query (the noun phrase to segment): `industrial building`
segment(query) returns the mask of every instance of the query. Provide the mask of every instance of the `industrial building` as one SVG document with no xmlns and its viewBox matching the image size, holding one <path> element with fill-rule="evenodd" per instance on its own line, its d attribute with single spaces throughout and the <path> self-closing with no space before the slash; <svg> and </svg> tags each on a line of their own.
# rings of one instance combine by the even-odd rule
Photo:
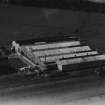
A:
<svg viewBox="0 0 105 105">
<path fill-rule="evenodd" d="M 14 62 L 14 58 L 17 61 L 16 59 L 18 59 L 22 62 L 24 62 L 20 64 L 23 65 L 21 67 L 18 63 L 18 62 L 14 64 L 17 64 L 17 66 L 15 66 L 19 71 L 23 71 L 27 74 L 33 73 L 33 72 L 37 74 L 38 73 L 49 75 L 53 75 L 57 73 L 67 73 L 71 74 L 74 71 L 78 72 L 87 70 L 93 72 L 99 73 L 104 72 L 105 60 L 105 54 L 102 54 L 97 51 L 93 49 L 87 44 L 82 43 L 81 39 L 69 37 L 65 39 L 60 41 L 61 40 L 57 41 L 42 41 L 34 42 L 32 45 L 31 43 L 27 45 L 28 44 L 23 44 L 23 45 L 14 41 L 12 43 L 12 48 L 11 46 L 12 52 L 13 53 L 9 56 L 9 60 L 10 60 L 14 67 L 14 65 L 12 62 Z M 38 75 L 39 77 L 39 74 Z"/>
</svg>

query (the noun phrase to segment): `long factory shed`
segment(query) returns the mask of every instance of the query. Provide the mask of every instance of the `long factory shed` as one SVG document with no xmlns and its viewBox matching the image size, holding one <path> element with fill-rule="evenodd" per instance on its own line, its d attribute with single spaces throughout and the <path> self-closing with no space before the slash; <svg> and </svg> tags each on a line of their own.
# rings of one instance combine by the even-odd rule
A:
<svg viewBox="0 0 105 105">
<path fill-rule="evenodd" d="M 32 44 L 20 45 L 20 42 L 19 45 L 19 53 L 26 57 L 28 59 L 36 65 L 36 64 L 42 67 L 46 67 L 43 69 L 42 70 L 46 72 L 51 72 L 52 74 L 52 71 L 56 73 L 57 72 L 59 71 L 66 72 L 76 71 L 89 69 L 93 70 L 91 69 L 101 68 L 105 66 L 105 54 L 102 54 L 97 51 L 93 49 L 87 44 L 83 44 L 79 39 L 75 38 L 68 37 L 70 38 L 61 38 L 61 40 L 58 38 L 59 41 L 55 41 L 54 43 L 54 39 L 53 37 L 53 41 L 48 41 L 48 42 L 44 40 L 42 41 L 37 41 Z"/>
</svg>

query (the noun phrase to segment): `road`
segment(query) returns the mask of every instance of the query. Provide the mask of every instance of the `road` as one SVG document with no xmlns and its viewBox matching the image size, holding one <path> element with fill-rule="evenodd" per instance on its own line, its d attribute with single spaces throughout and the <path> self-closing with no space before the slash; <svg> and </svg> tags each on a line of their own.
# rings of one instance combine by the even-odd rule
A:
<svg viewBox="0 0 105 105">
<path fill-rule="evenodd" d="M 22 85 L 22 81 L 18 80 L 17 80 L 18 82 L 16 82 L 16 80 L 14 80 L 14 84 L 10 85 L 10 83 L 13 83 L 13 82 L 8 81 L 9 79 L 1 78 L 2 81 L 0 81 L 1 83 L 3 80 L 4 79 L 5 81 L 0 88 L 0 105 L 37 105 L 45 105 L 43 104 L 50 105 L 70 105 L 74 104 L 79 105 L 91 103 L 92 105 L 91 100 L 94 104 L 94 102 L 98 102 L 96 101 L 93 100 L 99 100 L 97 101 L 104 102 L 100 100 L 104 100 L 105 90 L 105 79 L 101 79 L 94 76 L 88 76 L 90 77 L 73 78 L 65 80 L 55 81 L 48 80 L 44 80 L 41 82 L 36 82 L 32 80 L 22 80 L 24 81 Z M 13 86 L 19 84 L 19 81 L 20 81 L 20 85 L 16 86 Z M 8 88 L 6 86 L 7 84 Z M 24 83 L 26 82 L 27 84 Z"/>
</svg>

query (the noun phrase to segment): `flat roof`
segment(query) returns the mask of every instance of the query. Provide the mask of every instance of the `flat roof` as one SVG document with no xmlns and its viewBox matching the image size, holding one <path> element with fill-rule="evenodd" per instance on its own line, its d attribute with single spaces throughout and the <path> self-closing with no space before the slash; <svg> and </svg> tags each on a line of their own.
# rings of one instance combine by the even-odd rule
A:
<svg viewBox="0 0 105 105">
<path fill-rule="evenodd" d="M 38 38 L 40 37 L 37 38 L 25 40 L 17 40 L 16 42 L 20 44 L 21 45 L 31 45 L 36 43 L 34 42 L 38 43 L 36 42 L 47 42 L 45 43 L 54 42 L 67 41 L 74 41 L 72 40 L 76 41 L 80 39 L 76 37 L 65 36 L 59 35 L 55 35 L 53 36 L 42 37 Z"/>
<path fill-rule="evenodd" d="M 57 62 L 57 64 L 64 65 L 74 64 L 86 62 L 100 61 L 104 60 L 105 62 L 105 55 L 96 55 L 94 56 L 84 57 L 80 58 L 76 58 L 64 60 L 59 60 L 61 61 Z"/>
</svg>

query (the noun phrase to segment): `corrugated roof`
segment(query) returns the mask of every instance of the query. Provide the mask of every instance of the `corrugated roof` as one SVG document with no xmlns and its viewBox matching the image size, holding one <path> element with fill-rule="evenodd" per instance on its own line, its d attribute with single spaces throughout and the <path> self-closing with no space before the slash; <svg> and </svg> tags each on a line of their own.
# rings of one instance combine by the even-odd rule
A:
<svg viewBox="0 0 105 105">
<path fill-rule="evenodd" d="M 69 48 L 70 47 L 66 48 L 52 49 L 53 50 L 49 49 L 51 50 L 38 51 L 32 53 L 36 55 L 34 56 L 40 56 L 38 57 L 43 56 L 45 56 L 54 55 L 66 53 L 73 53 L 85 51 L 91 51 L 91 48 L 88 46 L 81 46 L 77 47 L 73 47 Z"/>
<path fill-rule="evenodd" d="M 105 55 L 95 55 L 97 56 L 92 56 L 79 58 L 75 58 L 71 59 L 63 60 L 58 61 L 57 64 L 63 65 L 67 65 L 79 63 L 87 62 L 91 62 L 96 61 L 105 60 Z"/>
</svg>

